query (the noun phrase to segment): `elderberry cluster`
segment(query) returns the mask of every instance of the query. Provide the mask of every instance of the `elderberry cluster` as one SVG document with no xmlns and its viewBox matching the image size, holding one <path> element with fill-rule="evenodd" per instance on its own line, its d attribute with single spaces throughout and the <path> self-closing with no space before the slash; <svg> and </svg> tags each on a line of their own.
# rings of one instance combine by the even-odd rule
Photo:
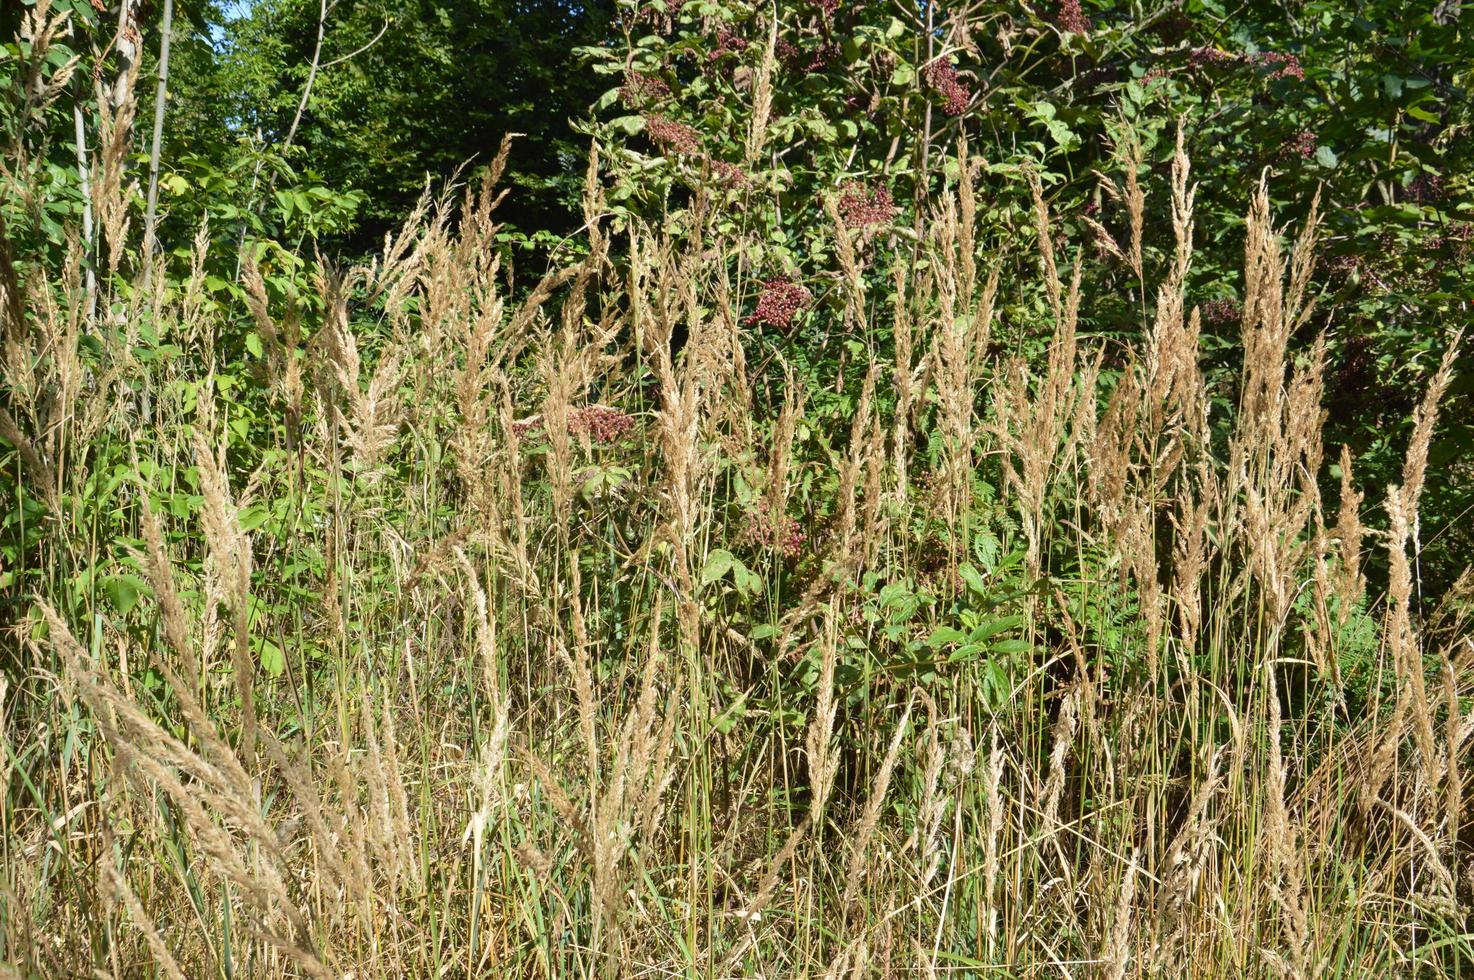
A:
<svg viewBox="0 0 1474 980">
<path fill-rule="evenodd" d="M 783 329 L 788 328 L 794 318 L 809 302 L 811 295 L 806 288 L 784 276 L 779 276 L 764 282 L 753 314 L 746 319 L 749 324 L 765 324 Z"/>
</svg>

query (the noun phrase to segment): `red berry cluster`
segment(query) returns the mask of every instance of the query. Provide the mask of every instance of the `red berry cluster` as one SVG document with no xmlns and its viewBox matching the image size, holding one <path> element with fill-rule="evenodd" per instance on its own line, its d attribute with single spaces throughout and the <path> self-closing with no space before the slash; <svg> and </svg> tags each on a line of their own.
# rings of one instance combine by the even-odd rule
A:
<svg viewBox="0 0 1474 980">
<path fill-rule="evenodd" d="M 1440 175 L 1431 173 L 1420 173 L 1408 186 L 1407 190 L 1411 200 L 1417 203 L 1427 203 L 1442 199 L 1445 194 L 1444 180 Z"/>
<path fill-rule="evenodd" d="M 1360 257 L 1352 254 L 1342 254 L 1332 258 L 1326 265 L 1331 280 L 1343 284 L 1349 281 L 1359 273 L 1362 264 Z"/>
<path fill-rule="evenodd" d="M 748 514 L 743 536 L 748 543 L 756 547 L 775 551 L 789 559 L 797 558 L 801 553 L 807 537 L 798 521 L 786 515 L 775 517 L 769 513 L 768 501 L 762 500 L 756 510 Z"/>
<path fill-rule="evenodd" d="M 809 59 L 797 66 L 798 70 L 807 72 L 818 71 L 833 64 L 839 55 L 839 45 L 831 41 L 825 41 L 809 53 Z"/>
<path fill-rule="evenodd" d="M 851 182 L 843 187 L 838 202 L 838 211 L 845 226 L 855 228 L 887 223 L 895 217 L 896 209 L 889 190 L 883 187 L 873 188 L 861 182 Z"/>
<path fill-rule="evenodd" d="M 1304 80 L 1304 71 L 1297 55 L 1291 53 L 1272 51 L 1265 51 L 1253 56 L 1251 61 L 1269 70 L 1269 77 L 1275 80 L 1289 78 Z"/>
<path fill-rule="evenodd" d="M 1085 14 L 1079 0 L 1063 0 L 1060 6 L 1057 18 L 1058 25 L 1063 32 L 1085 35 L 1090 33 L 1091 25 L 1089 18 Z"/>
<path fill-rule="evenodd" d="M 1215 47 L 1199 47 L 1192 50 L 1189 56 L 1189 64 L 1195 68 L 1216 65 L 1232 64 L 1239 61 L 1239 56 Z"/>
<path fill-rule="evenodd" d="M 785 38 L 780 38 L 775 45 L 775 57 L 786 71 L 800 73 L 819 71 L 834 63 L 841 56 L 841 49 L 838 43 L 832 40 L 825 40 L 812 47 L 802 47 Z"/>
<path fill-rule="evenodd" d="M 949 114 L 960 115 L 966 110 L 971 98 L 971 93 L 959 80 L 955 66 L 944 59 L 930 64 L 925 71 L 926 78 L 931 87 L 942 97 L 945 109 Z"/>
<path fill-rule="evenodd" d="M 1202 317 L 1207 323 L 1217 326 L 1222 326 L 1237 323 L 1242 317 L 1242 308 L 1235 300 L 1228 298 L 1217 298 L 1209 301 L 1202 306 Z"/>
<path fill-rule="evenodd" d="M 741 188 L 748 183 L 748 174 L 738 165 L 726 161 L 714 160 L 710 162 L 712 174 L 721 182 L 731 187 Z"/>
<path fill-rule="evenodd" d="M 656 76 L 644 73 L 631 71 L 626 73 L 624 85 L 620 89 L 620 99 L 627 107 L 645 104 L 667 97 L 670 93 L 669 85 L 662 79 Z"/>
<path fill-rule="evenodd" d="M 661 9 L 650 3 L 640 3 L 633 12 L 633 20 L 635 24 L 646 24 L 662 32 L 669 32 L 672 27 L 672 19 L 668 10 Z"/>
<path fill-rule="evenodd" d="M 1447 226 L 1447 230 L 1436 235 L 1428 240 L 1428 249 L 1436 251 L 1447 249 L 1452 253 L 1454 259 L 1460 262 L 1467 261 L 1474 252 L 1474 222 L 1452 222 Z"/>
<path fill-rule="evenodd" d="M 1287 52 L 1267 51 L 1246 55 L 1235 54 L 1215 47 L 1193 48 L 1189 55 L 1189 65 L 1194 68 L 1243 64 L 1256 65 L 1266 70 L 1271 80 L 1290 78 L 1304 80 L 1303 67 L 1297 55 Z"/>
<path fill-rule="evenodd" d="M 786 330 L 791 324 L 794 316 L 806 306 L 812 297 L 806 288 L 785 276 L 779 276 L 763 282 L 761 292 L 753 314 L 746 319 L 749 324 L 766 324 Z"/>
<path fill-rule="evenodd" d="M 653 114 L 646 117 L 646 128 L 652 140 L 664 150 L 685 154 L 694 154 L 700 150 L 700 139 L 696 131 L 689 126 L 673 121 L 662 115 Z"/>
<path fill-rule="evenodd" d="M 619 409 L 596 405 L 578 409 L 570 413 L 568 427 L 570 432 L 577 435 L 586 434 L 595 442 L 604 443 L 615 442 L 634 426 L 634 418 Z"/>
<path fill-rule="evenodd" d="M 1282 145 L 1280 153 L 1282 157 L 1292 157 L 1297 155 L 1303 159 L 1307 159 L 1314 155 L 1318 147 L 1316 135 L 1312 130 L 1302 130 Z"/>
<path fill-rule="evenodd" d="M 748 46 L 748 40 L 724 25 L 716 29 L 716 43 L 708 53 L 708 60 L 716 60 L 728 54 L 744 52 Z"/>
<path fill-rule="evenodd" d="M 817 0 L 817 5 L 826 20 L 831 19 L 838 10 L 840 5 L 840 0 Z"/>
</svg>

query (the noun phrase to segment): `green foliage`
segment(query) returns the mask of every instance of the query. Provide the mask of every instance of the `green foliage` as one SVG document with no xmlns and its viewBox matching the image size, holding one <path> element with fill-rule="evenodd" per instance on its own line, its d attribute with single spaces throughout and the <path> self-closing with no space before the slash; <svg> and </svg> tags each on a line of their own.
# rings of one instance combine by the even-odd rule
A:
<svg viewBox="0 0 1474 980">
<path fill-rule="evenodd" d="M 918 263 L 913 232 L 944 188 L 957 181 L 960 141 L 982 177 L 980 239 L 1000 242 L 1032 234 L 1031 204 L 1020 172 L 1039 172 L 1052 210 L 1068 233 L 1129 237 L 1121 187 L 1099 175 L 1115 170 L 1115 148 L 1128 139 L 1141 144 L 1140 180 L 1148 201 L 1164 200 L 1174 121 L 1182 120 L 1197 189 L 1200 234 L 1191 272 L 1192 301 L 1203 305 L 1205 343 L 1221 351 L 1212 378 L 1225 404 L 1234 400 L 1241 218 L 1248 187 L 1262 174 L 1283 212 L 1297 215 L 1318 192 L 1331 234 L 1316 280 L 1318 309 L 1300 343 L 1325 330 L 1333 368 L 1328 403 L 1331 442 L 1350 444 L 1374 487 L 1394 480 L 1419 377 L 1458 325 L 1470 323 L 1474 292 L 1474 50 L 1466 17 L 1443 7 L 1312 2 L 1292 14 L 1281 5 L 1195 2 L 1142 17 L 1129 8 L 1086 7 L 1084 30 L 1065 31 L 1061 7 L 990 3 L 904 9 L 878 3 L 786 4 L 772 26 L 766 9 L 743 3 L 627 3 L 619 8 L 624 44 L 584 49 L 594 69 L 612 85 L 595 105 L 615 212 L 684 228 L 715 208 L 717 229 L 761 242 L 735 258 L 734 275 L 754 281 L 782 275 L 811 286 L 818 299 L 786 341 L 800 366 L 843 361 L 833 341 L 854 325 L 837 323 L 831 224 L 822 202 L 858 184 L 888 191 L 895 214 L 866 230 L 861 262 L 877 311 L 886 309 L 892 262 Z M 1140 335 L 1152 301 L 1129 267 L 1109 262 L 1088 271 L 1086 288 L 1096 297 L 1083 326 L 1097 336 L 1125 340 Z M 1423 568 L 1441 583 L 1450 581 L 1469 542 L 1458 518 L 1474 507 L 1474 480 L 1436 490 L 1428 512 L 1438 531 Z M 1008 311 L 1017 331 L 1003 339 L 1027 352 L 1050 327 L 1043 298 Z M 1142 246 L 1149 276 L 1170 261 L 1170 226 L 1146 226 Z M 1474 451 L 1474 431 L 1465 412 L 1435 450 L 1446 460 Z M 881 318 L 870 339 L 885 342 L 888 326 Z"/>
<path fill-rule="evenodd" d="M 366 201 L 352 228 L 335 233 L 335 241 L 355 252 L 370 248 L 399 223 L 430 180 L 437 183 L 469 166 L 485 166 L 505 133 L 523 132 L 511 170 L 518 189 L 506 216 L 525 231 L 569 230 L 583 173 L 576 161 L 586 150 L 566 124 L 584 113 L 595 94 L 586 73 L 576 69 L 572 48 L 604 38 L 609 13 L 602 2 L 572 5 L 551 0 L 515 4 L 501 0 L 449 3 L 356 0 L 330 5 L 317 72 L 290 158 L 309 162 L 330 187 L 362 191 Z M 307 82 L 317 41 L 320 6 L 315 0 L 259 0 L 242 15 L 222 22 L 219 52 L 211 69 L 228 102 L 212 111 L 232 132 L 277 144 L 289 131 Z M 203 112 L 191 89 L 180 96 Z"/>
<path fill-rule="evenodd" d="M 291 937 L 296 964 L 402 955 L 409 976 L 515 965 L 530 973 L 623 975 L 633 947 L 672 973 L 823 972 L 871 945 L 894 919 L 964 969 L 1103 961 L 1112 935 L 1153 936 L 1161 909 L 1194 916 L 1216 975 L 1284 967 L 1313 943 L 1324 976 L 1462 964 L 1467 925 L 1448 917 L 1470 859 L 1449 802 L 1469 693 L 1466 592 L 1450 587 L 1474 551 L 1474 372 L 1462 370 L 1443 403 L 1405 574 L 1375 534 L 1348 560 L 1314 418 L 1289 450 L 1267 429 L 1233 448 L 1244 382 L 1244 203 L 1261 174 L 1283 219 L 1303 217 L 1317 192 L 1330 234 L 1310 286 L 1317 308 L 1264 375 L 1278 405 L 1326 406 L 1328 450 L 1348 443 L 1375 524 L 1381 487 L 1402 482 L 1415 405 L 1474 297 L 1469 17 L 1377 3 L 1110 5 L 795 3 L 334 3 L 293 0 L 190 9 L 177 25 L 160 186 L 162 272 L 140 250 L 159 11 L 141 5 L 134 132 L 101 164 L 107 86 L 124 71 L 111 8 L 54 0 L 68 20 L 47 43 L 7 33 L 0 66 L 25 82 L 0 91 L 0 322 L 0 617 L 14 641 L 0 652 L 8 854 L 40 883 L 0 881 L 0 943 L 34 921 L 73 928 L 55 961 L 124 974 L 152 949 L 112 867 L 192 959 L 241 976 L 282 951 L 281 910 L 301 905 L 322 917 Z M 1179 122 L 1196 184 L 1194 252 L 1180 298 L 1165 287 L 1178 245 L 1167 206 Z M 490 186 L 460 198 L 507 130 L 517 130 L 506 206 Z M 1159 345 L 1181 297 L 1200 309 L 1175 382 Z M 1291 402 L 1313 338 L 1329 338 L 1325 396 Z M 989 344 L 948 348 L 981 330 L 980 282 L 1001 279 Z M 770 860 L 792 897 L 747 914 Z M 348 849 L 369 873 L 353 888 L 321 871 Z M 1414 780 L 1370 782 L 1361 758 L 1381 753 Z M 1222 889 L 1168 902 L 1181 867 Z M 1078 269 L 1084 298 L 1077 324 L 1054 295 Z M 1009 902 L 977 867 L 1001 845 Z M 166 733 L 181 744 L 160 770 L 139 774 Z M 213 870 L 239 843 L 251 862 L 235 880 Z M 1292 457 L 1271 481 L 1239 454 Z M 246 761 L 236 800 L 209 798 Z M 1136 967 L 1182 937 L 1132 948 Z M 387 818 L 371 845 L 351 828 Z M 77 116 L 94 163 L 78 163 Z"/>
</svg>

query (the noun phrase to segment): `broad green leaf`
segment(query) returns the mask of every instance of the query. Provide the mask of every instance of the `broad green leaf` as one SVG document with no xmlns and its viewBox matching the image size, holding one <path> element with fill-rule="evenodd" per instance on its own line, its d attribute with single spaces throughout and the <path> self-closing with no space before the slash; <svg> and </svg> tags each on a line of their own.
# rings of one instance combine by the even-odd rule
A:
<svg viewBox="0 0 1474 980">
<path fill-rule="evenodd" d="M 136 605 L 141 595 L 153 594 L 147 583 L 137 576 L 130 574 L 119 574 L 105 577 L 100 582 L 101 588 L 120 615 L 126 616 Z"/>
<path fill-rule="evenodd" d="M 760 576 L 748 569 L 746 565 L 734 557 L 732 564 L 733 581 L 739 593 L 746 597 L 754 595 L 760 592 L 763 586 L 763 580 Z"/>
<path fill-rule="evenodd" d="M 955 628 L 946 626 L 936 627 L 926 640 L 925 644 L 934 650 L 945 644 L 960 642 L 968 638 L 965 634 Z"/>
<path fill-rule="evenodd" d="M 985 641 L 1001 632 L 1016 628 L 1022 624 L 1024 618 L 1018 614 L 981 624 L 970 633 L 968 639 L 978 642 Z"/>
<path fill-rule="evenodd" d="M 279 645 L 266 636 L 253 639 L 259 663 L 271 678 L 279 677 L 285 668 L 285 657 L 284 652 Z"/>
<path fill-rule="evenodd" d="M 720 579 L 726 574 L 736 560 L 732 553 L 724 549 L 716 549 L 708 554 L 701 573 L 701 585 L 707 585 Z"/>
</svg>

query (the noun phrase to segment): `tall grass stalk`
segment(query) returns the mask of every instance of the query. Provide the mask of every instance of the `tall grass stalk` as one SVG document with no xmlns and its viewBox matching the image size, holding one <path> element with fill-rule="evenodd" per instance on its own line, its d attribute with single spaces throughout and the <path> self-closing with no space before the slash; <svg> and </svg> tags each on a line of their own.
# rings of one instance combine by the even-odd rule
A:
<svg viewBox="0 0 1474 980">
<path fill-rule="evenodd" d="M 863 353 L 808 390 L 795 364 L 754 357 L 739 311 L 757 285 L 730 274 L 749 243 L 708 227 L 695 237 L 609 222 L 591 163 L 583 252 L 519 288 L 496 251 L 499 162 L 459 200 L 427 198 L 371 263 L 318 270 L 316 297 L 282 297 L 248 257 L 242 311 L 200 302 L 201 265 L 180 285 L 126 286 L 128 225 L 120 137 L 134 105 L 127 92 L 104 115 L 92 183 L 108 273 L 94 315 L 79 261 L 24 281 L 6 266 L 2 438 L 45 523 L 20 570 L 32 614 L 7 628 L 0 898 L 0 975 L 20 977 L 793 976 L 1438 976 L 1471 969 L 1467 792 L 1474 652 L 1464 621 L 1417 592 L 1418 507 L 1454 349 L 1427 383 L 1401 482 L 1386 494 L 1387 534 L 1366 531 L 1354 458 L 1341 446 L 1337 510 L 1322 500 L 1324 343 L 1302 335 L 1313 300 L 1315 210 L 1287 245 L 1259 185 L 1247 207 L 1241 373 L 1232 414 L 1206 382 L 1192 295 L 1193 185 L 1180 143 L 1168 206 L 1174 244 L 1160 257 L 1144 246 L 1138 146 L 1122 140 L 1124 247 L 1097 223 L 1094 237 L 1143 281 L 1142 341 L 1113 362 L 1081 329 L 1087 252 L 1062 241 L 1034 176 L 1037 282 L 1001 272 L 1016 256 L 982 256 L 974 166 L 931 208 L 914 265 L 884 270 L 877 241 L 846 227 L 828 201 L 839 272 L 833 301 Z M 998 311 L 1030 289 L 1042 296 L 1048 350 L 1026 360 Z M 1389 590 L 1369 599 L 1363 567 L 1370 549 L 1387 550 Z M 262 343 L 250 376 L 226 353 L 245 324 Z M 764 114 L 756 113 L 746 158 L 764 153 Z"/>
</svg>

